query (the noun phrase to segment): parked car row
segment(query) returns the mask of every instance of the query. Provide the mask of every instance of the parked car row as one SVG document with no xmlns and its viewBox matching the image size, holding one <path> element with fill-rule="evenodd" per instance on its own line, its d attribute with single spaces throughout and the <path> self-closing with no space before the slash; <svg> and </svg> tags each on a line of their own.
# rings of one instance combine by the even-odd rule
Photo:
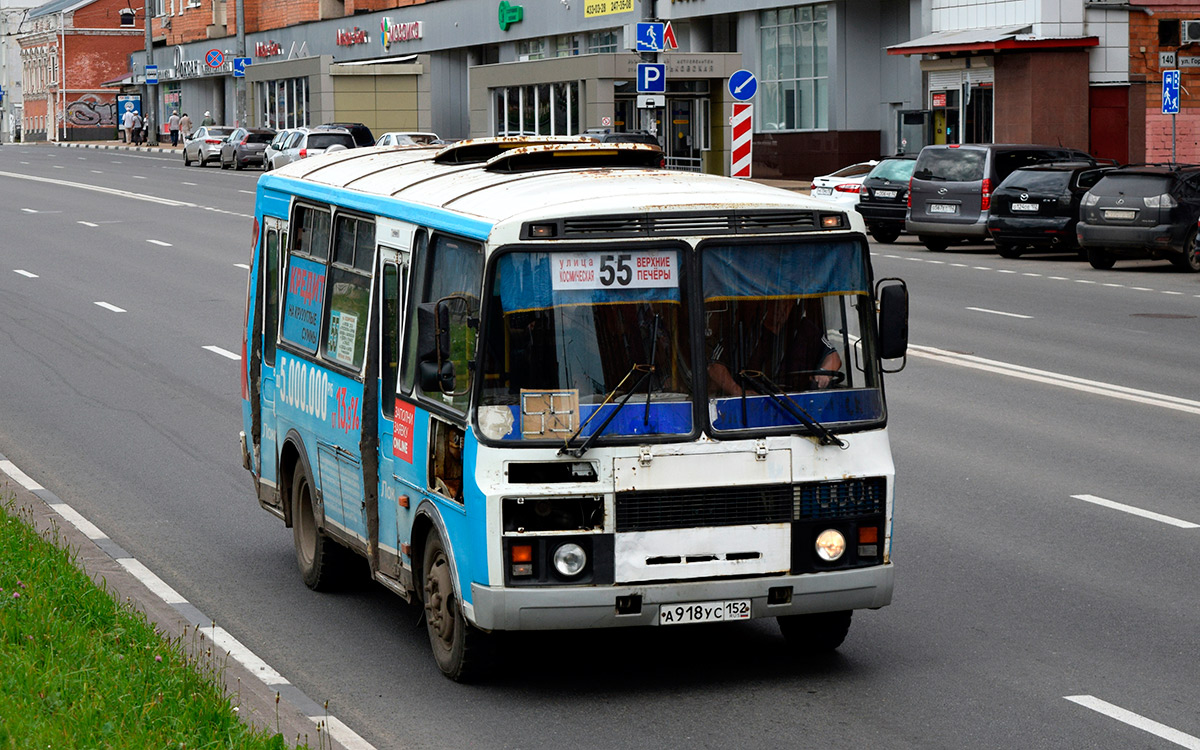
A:
<svg viewBox="0 0 1200 750">
<path fill-rule="evenodd" d="M 1182 270 L 1200 272 L 1200 165 L 1155 164 L 1118 166 L 1097 160 L 1083 151 L 1062 147 L 1021 144 L 928 145 L 917 155 L 899 155 L 881 160 L 862 180 L 856 195 L 856 207 L 876 241 L 893 242 L 903 230 L 914 234 L 930 251 L 942 251 L 955 241 L 992 239 L 1000 256 L 1014 259 L 1031 250 L 1074 250 L 1098 269 L 1110 269 L 1120 257 L 1167 259 Z M 813 181 L 812 195 L 829 192 L 829 184 L 818 185 L 818 178 Z M 836 185 L 827 198 L 838 199 Z"/>
<path fill-rule="evenodd" d="M 233 168 L 239 170 L 255 164 L 266 171 L 278 168 L 288 163 L 327 151 L 373 146 L 427 145 L 444 143 L 436 134 L 427 132 L 387 132 L 376 141 L 369 128 L 361 123 L 327 123 L 319 126 L 277 130 L 266 128 L 235 128 L 220 126 L 201 126 L 184 142 L 183 157 L 185 166 L 197 165 L 204 166 L 211 162 L 218 162 L 223 169 Z"/>
</svg>

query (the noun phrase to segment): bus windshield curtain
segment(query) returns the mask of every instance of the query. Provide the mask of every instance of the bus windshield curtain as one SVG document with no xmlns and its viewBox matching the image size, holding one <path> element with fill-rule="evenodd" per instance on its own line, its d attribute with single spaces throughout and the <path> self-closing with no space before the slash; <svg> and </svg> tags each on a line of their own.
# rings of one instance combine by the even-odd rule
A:
<svg viewBox="0 0 1200 750">
<path fill-rule="evenodd" d="M 803 243 L 755 246 L 709 246 L 703 250 L 703 287 L 705 303 L 731 300 L 818 297 L 837 295 L 866 295 L 868 290 L 863 254 L 859 244 L 851 242 Z"/>
</svg>

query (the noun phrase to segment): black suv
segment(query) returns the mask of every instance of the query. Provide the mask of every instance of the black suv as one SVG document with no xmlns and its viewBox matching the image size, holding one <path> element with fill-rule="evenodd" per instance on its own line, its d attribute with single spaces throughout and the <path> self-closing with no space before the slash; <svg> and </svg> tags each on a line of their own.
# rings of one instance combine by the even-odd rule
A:
<svg viewBox="0 0 1200 750">
<path fill-rule="evenodd" d="M 905 228 L 909 181 L 912 175 L 916 158 L 915 154 L 906 155 L 902 154 L 882 159 L 864 178 L 856 210 L 861 214 L 872 237 L 880 243 L 893 243 Z"/>
<path fill-rule="evenodd" d="M 1072 251 L 1077 250 L 1076 229 L 1082 196 L 1114 166 L 1099 166 L 1092 161 L 1042 164 L 1018 169 L 1009 174 L 992 194 L 987 226 L 1000 256 L 1015 259 L 1028 250 L 1053 251 L 1057 250 Z"/>
<path fill-rule="evenodd" d="M 1200 271 L 1200 250 L 1197 246 L 1197 223 L 1200 218 L 1200 165 L 1149 164 L 1127 166 L 1109 172 L 1083 196 L 1077 234 L 1080 246 L 1086 250 L 1090 264 L 1097 269 L 1111 269 L 1117 257 L 1149 257 L 1168 260 L 1181 269 L 1194 272 Z"/>
</svg>

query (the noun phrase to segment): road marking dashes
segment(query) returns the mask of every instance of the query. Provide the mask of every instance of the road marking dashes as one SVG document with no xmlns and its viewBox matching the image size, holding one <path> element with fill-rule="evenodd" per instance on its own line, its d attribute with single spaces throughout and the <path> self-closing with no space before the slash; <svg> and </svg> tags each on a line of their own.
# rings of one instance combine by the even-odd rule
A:
<svg viewBox="0 0 1200 750">
<path fill-rule="evenodd" d="M 1067 700 L 1106 716 L 1190 750 L 1200 750 L 1200 739 L 1107 702 L 1090 695 L 1063 696 Z"/>
<path fill-rule="evenodd" d="M 39 277 L 38 275 L 22 269 L 14 269 L 14 273 L 33 279 Z"/>
<path fill-rule="evenodd" d="M 1179 528 L 1188 529 L 1200 528 L 1200 524 L 1182 520 L 1129 505 L 1086 494 L 1070 496 L 1074 499 L 1082 500 L 1089 503 L 1100 506 L 1168 524 Z"/>
<path fill-rule="evenodd" d="M 213 345 L 207 345 L 202 348 L 232 360 L 241 360 L 241 356 L 217 346 Z"/>
<path fill-rule="evenodd" d="M 93 303 L 103 308 L 109 310 L 113 312 L 123 313 L 128 311 L 124 309 L 103 301 L 98 301 Z"/>
</svg>

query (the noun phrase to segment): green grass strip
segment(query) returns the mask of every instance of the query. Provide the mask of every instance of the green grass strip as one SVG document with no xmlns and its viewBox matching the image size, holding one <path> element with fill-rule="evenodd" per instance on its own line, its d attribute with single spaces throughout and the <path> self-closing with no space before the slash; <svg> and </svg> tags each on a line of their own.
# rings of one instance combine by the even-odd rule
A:
<svg viewBox="0 0 1200 750">
<path fill-rule="evenodd" d="M 180 639 L 166 639 L 155 630 L 142 613 L 117 602 L 75 566 L 73 553 L 43 539 L 25 523 L 11 498 L 0 503 L 0 749 L 49 748 L 163 749 L 237 748 L 281 750 L 287 746 L 282 735 L 266 733 L 242 723 L 210 667 L 204 669 L 187 656 Z"/>
</svg>

